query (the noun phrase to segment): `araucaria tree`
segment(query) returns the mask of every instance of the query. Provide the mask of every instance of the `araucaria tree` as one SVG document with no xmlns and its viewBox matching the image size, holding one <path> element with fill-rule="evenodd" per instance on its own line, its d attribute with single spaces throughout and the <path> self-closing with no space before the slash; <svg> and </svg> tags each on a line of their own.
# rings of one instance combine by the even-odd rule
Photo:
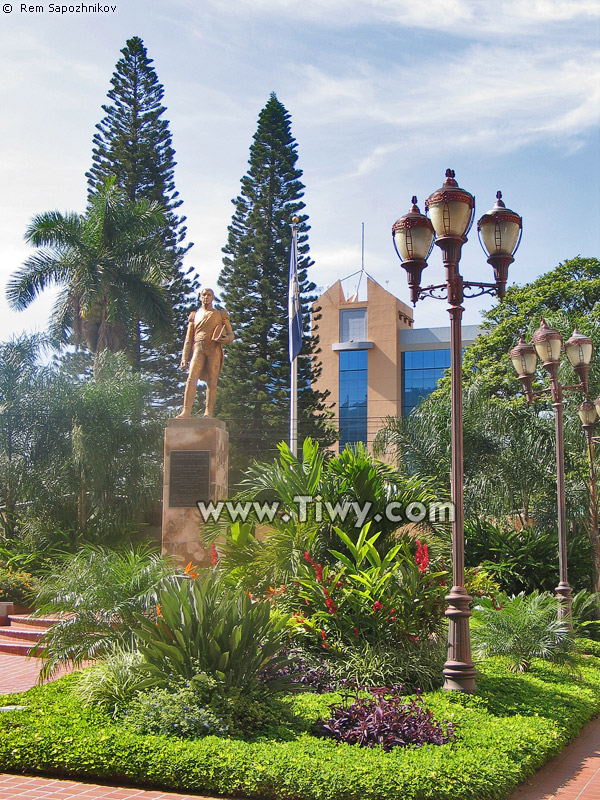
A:
<svg viewBox="0 0 600 800">
<path fill-rule="evenodd" d="M 178 369 L 179 355 L 192 302 L 191 295 L 197 293 L 198 283 L 183 271 L 183 257 L 191 245 L 182 246 L 186 233 L 185 218 L 176 214 L 182 203 L 174 184 L 174 151 L 168 122 L 164 117 L 165 108 L 162 103 L 164 91 L 142 40 L 137 36 L 127 41 L 115 69 L 108 94 L 109 103 L 102 106 L 105 116 L 98 125 L 93 140 L 93 164 L 87 175 L 91 197 L 107 177 L 113 176 L 131 203 L 142 199 L 160 203 L 167 211 L 167 223 L 163 232 L 163 241 L 172 262 L 166 286 L 173 308 L 174 325 L 168 342 L 157 351 L 149 348 L 139 324 L 132 332 L 138 351 L 137 359 L 154 382 L 161 399 L 168 405 L 179 398 L 182 375 Z"/>
<path fill-rule="evenodd" d="M 290 115 L 274 93 L 258 117 L 258 125 L 250 151 L 249 170 L 242 179 L 240 195 L 232 201 L 235 207 L 224 252 L 224 266 L 219 279 L 222 300 L 229 311 L 236 341 L 228 347 L 220 383 L 217 413 L 227 424 L 231 434 L 231 465 L 236 471 L 244 468 L 253 458 L 272 458 L 278 442 L 287 438 L 289 426 L 288 287 L 292 217 L 298 216 L 298 276 L 305 334 L 308 330 L 310 305 L 314 300 L 315 285 L 308 280 L 307 271 L 310 266 L 307 217 L 304 213 L 302 171 L 297 168 L 297 146 L 291 132 Z M 311 339 L 305 335 L 299 363 L 299 440 L 309 435 L 322 441 L 326 436 L 322 396 L 311 389 Z"/>
</svg>

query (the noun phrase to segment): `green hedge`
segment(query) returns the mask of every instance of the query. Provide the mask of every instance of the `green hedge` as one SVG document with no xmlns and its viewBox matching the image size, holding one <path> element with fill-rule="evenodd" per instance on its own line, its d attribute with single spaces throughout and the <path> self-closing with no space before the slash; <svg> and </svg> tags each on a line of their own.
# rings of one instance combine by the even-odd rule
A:
<svg viewBox="0 0 600 800">
<path fill-rule="evenodd" d="M 455 722 L 460 740 L 454 744 L 388 752 L 339 744 L 310 735 L 310 724 L 328 711 L 328 704 L 338 696 L 306 694 L 288 698 L 298 723 L 251 741 L 210 737 L 192 742 L 161 736 L 140 736 L 127 732 L 99 710 L 84 710 L 70 692 L 71 676 L 22 694 L 3 698 L 4 704 L 24 703 L 26 710 L 0 713 L 0 770 L 109 780 L 173 790 L 269 800 L 388 800 L 394 796 L 409 800 L 499 800 L 564 746 L 589 718 L 600 711 L 600 658 L 582 656 L 579 676 L 538 661 L 528 675 L 510 675 L 503 660 L 493 659 L 481 665 L 476 696 L 430 692 L 424 699 L 437 718 Z"/>
</svg>

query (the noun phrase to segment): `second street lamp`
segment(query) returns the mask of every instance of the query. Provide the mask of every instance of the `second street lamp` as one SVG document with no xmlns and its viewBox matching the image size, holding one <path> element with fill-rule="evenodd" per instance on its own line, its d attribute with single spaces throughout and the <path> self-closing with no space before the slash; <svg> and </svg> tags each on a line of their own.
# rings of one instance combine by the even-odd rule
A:
<svg viewBox="0 0 600 800">
<path fill-rule="evenodd" d="M 475 692 L 475 670 L 471 657 L 469 623 L 471 598 L 464 587 L 464 486 L 463 463 L 462 372 L 462 338 L 461 323 L 464 298 L 487 294 L 504 297 L 508 270 L 520 241 L 523 220 L 518 215 L 506 208 L 498 192 L 495 207 L 479 219 L 478 228 L 481 244 L 494 271 L 495 283 L 464 282 L 459 270 L 461 251 L 473 222 L 475 203 L 473 195 L 459 187 L 453 170 L 447 170 L 444 185 L 429 197 L 425 204 L 429 217 L 421 214 L 413 196 L 411 210 L 393 225 L 392 232 L 395 249 L 406 271 L 413 305 L 423 297 L 448 300 L 451 334 L 451 418 L 452 452 L 451 494 L 454 511 L 452 534 L 452 554 L 453 586 L 447 598 L 446 616 L 449 622 L 448 657 L 444 667 L 445 689 Z M 421 278 L 435 238 L 435 243 L 441 250 L 446 276 L 446 283 L 421 288 Z"/>
<path fill-rule="evenodd" d="M 563 347 L 563 340 L 560 332 L 548 326 L 542 317 L 540 328 L 532 335 L 532 344 L 527 344 L 521 336 L 519 344 L 510 352 L 510 358 L 523 386 L 528 402 L 532 403 L 539 398 L 550 393 L 554 410 L 556 443 L 558 533 L 559 547 L 559 583 L 555 591 L 561 602 L 559 613 L 561 617 L 570 617 L 572 602 L 572 590 L 568 581 L 565 486 L 563 422 L 563 391 L 580 391 L 586 395 L 586 402 L 580 408 L 580 416 L 584 425 L 590 425 L 591 405 L 595 415 L 594 405 L 587 401 L 588 385 L 588 377 L 594 344 L 591 339 L 582 335 L 576 328 L 570 338 L 564 345 L 564 349 L 579 379 L 579 384 L 561 385 L 558 376 L 558 369 Z M 533 392 L 533 384 L 537 363 L 538 356 L 550 378 L 550 388 L 537 392 Z"/>
</svg>

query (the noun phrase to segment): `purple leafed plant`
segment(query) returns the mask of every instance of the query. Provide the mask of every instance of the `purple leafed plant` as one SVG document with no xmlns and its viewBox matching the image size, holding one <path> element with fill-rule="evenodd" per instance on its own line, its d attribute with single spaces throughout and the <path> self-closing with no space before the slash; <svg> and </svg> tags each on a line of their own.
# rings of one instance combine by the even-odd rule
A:
<svg viewBox="0 0 600 800">
<path fill-rule="evenodd" d="M 340 681 L 335 678 L 329 670 L 325 661 L 321 661 L 311 666 L 303 655 L 295 651 L 282 650 L 279 655 L 290 657 L 290 663 L 281 665 L 276 669 L 267 667 L 259 677 L 259 681 L 266 684 L 284 681 L 292 686 L 297 687 L 297 691 L 307 690 L 317 693 L 325 693 L 333 691 L 339 688 Z"/>
<path fill-rule="evenodd" d="M 402 693 L 403 687 L 395 686 L 390 688 L 371 689 L 369 697 L 359 697 L 357 693 L 344 695 L 342 702 L 330 705 L 332 715 L 329 721 L 319 721 L 321 734 L 337 741 L 368 747 L 380 745 L 386 752 L 397 746 L 421 746 L 425 744 L 445 744 L 455 739 L 455 731 L 451 723 L 434 721 L 432 712 L 425 708 L 419 693 L 416 698 L 407 699 Z"/>
</svg>

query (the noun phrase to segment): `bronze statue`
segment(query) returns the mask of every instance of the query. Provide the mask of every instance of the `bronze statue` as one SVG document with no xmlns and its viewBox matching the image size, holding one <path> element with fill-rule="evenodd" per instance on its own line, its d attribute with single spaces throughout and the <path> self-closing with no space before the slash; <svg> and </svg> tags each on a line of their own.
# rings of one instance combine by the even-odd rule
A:
<svg viewBox="0 0 600 800">
<path fill-rule="evenodd" d="M 187 332 L 181 360 L 181 368 L 185 370 L 192 355 L 184 396 L 184 406 L 179 418 L 190 418 L 196 394 L 198 379 L 207 383 L 205 412 L 203 416 L 212 417 L 216 396 L 218 380 L 223 365 L 223 345 L 231 342 L 235 339 L 227 310 L 213 308 L 214 292 L 206 287 L 200 293 L 202 307 L 189 315 Z"/>
</svg>

